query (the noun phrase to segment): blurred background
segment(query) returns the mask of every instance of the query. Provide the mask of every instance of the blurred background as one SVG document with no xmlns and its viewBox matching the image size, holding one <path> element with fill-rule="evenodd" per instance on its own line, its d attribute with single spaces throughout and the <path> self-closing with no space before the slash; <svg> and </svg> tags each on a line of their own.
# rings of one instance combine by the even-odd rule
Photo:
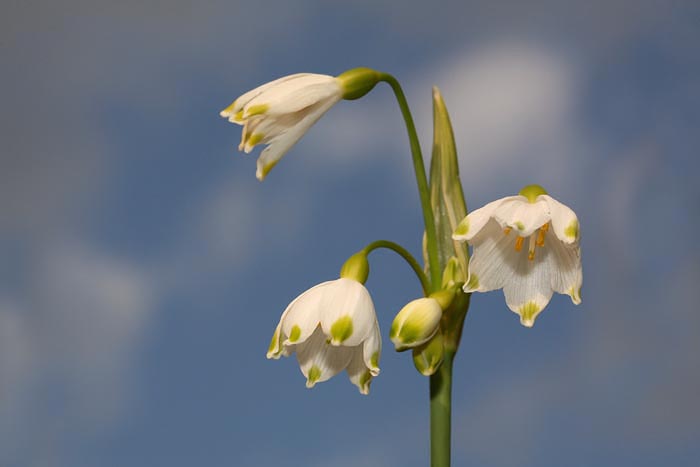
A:
<svg viewBox="0 0 700 467">
<path fill-rule="evenodd" d="M 422 223 L 405 130 L 389 88 L 381 84 L 362 100 L 337 104 L 260 184 L 255 178 L 255 156 L 237 153 L 240 129 L 217 116 L 238 95 L 271 79 L 301 71 L 334 74 L 359 65 L 394 73 L 405 86 L 427 154 L 431 138 L 431 85 L 440 86 L 454 123 L 466 201 L 472 209 L 536 182 L 577 211 L 581 222 L 584 273 L 583 304 L 556 295 L 531 330 L 521 326 L 499 292 L 474 296 L 457 360 L 454 388 L 454 465 L 505 466 L 692 466 L 700 454 L 700 319 L 697 288 L 700 281 L 698 151 L 700 144 L 700 10 L 696 1 L 479 2 L 169 1 L 5 1 L 0 22 L 1 82 L 0 169 L 0 465 L 9 467 L 296 466 L 424 466 L 428 464 L 428 383 L 414 369 L 409 355 L 394 353 L 386 334 L 395 311 L 420 294 L 419 284 L 398 257 L 386 252 L 373 253 L 369 282 L 385 339 L 380 374 L 366 398 L 341 375 L 308 391 L 295 360 L 266 361 L 264 352 L 281 313 L 292 298 L 316 283 L 335 278 L 344 260 L 372 239 L 395 239 L 419 256 Z"/>
</svg>

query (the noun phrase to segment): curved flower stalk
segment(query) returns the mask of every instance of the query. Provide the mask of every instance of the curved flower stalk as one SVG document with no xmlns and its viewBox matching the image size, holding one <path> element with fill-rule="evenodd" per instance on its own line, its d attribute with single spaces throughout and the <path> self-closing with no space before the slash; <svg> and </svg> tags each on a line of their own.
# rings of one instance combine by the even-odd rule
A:
<svg viewBox="0 0 700 467">
<path fill-rule="evenodd" d="M 322 74 L 300 73 L 286 76 L 262 85 L 240 96 L 219 114 L 230 121 L 243 126 L 241 141 L 238 150 L 250 153 L 257 144 L 268 144 L 258 158 L 256 176 L 261 181 L 295 143 L 334 105 L 342 99 L 356 99 L 369 92 L 378 80 L 378 72 L 364 68 L 358 68 L 346 72 L 337 77 Z"/>
<path fill-rule="evenodd" d="M 350 258 L 341 271 L 341 278 L 316 285 L 293 300 L 283 313 L 271 341 L 266 358 L 278 358 L 296 352 L 301 371 L 307 379 L 307 387 L 312 388 L 316 383 L 326 381 L 343 370 L 347 370 L 351 382 L 357 386 L 362 394 L 368 394 L 371 380 L 381 372 L 378 366 L 381 350 L 381 337 L 373 303 L 367 290 L 362 283 L 366 280 L 368 268 L 365 254 L 358 254 Z"/>
<path fill-rule="evenodd" d="M 530 328 L 538 315 L 549 302 L 554 292 L 569 295 L 574 304 L 579 304 L 582 279 L 579 239 L 579 224 L 576 214 L 568 207 L 549 196 L 543 188 L 537 185 L 530 185 L 522 189 L 519 195 L 507 197 L 494 201 L 470 213 L 459 225 L 453 235 L 454 240 L 468 241 L 475 249 L 469 263 L 469 274 L 464 292 L 484 292 L 502 288 L 509 308 L 520 316 L 521 324 Z"/>
</svg>

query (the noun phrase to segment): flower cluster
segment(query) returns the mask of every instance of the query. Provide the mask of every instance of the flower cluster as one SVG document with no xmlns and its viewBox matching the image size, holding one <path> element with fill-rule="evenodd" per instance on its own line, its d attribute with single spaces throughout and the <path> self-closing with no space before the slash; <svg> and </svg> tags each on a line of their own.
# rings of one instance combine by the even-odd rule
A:
<svg viewBox="0 0 700 467">
<path fill-rule="evenodd" d="M 550 196 L 538 185 L 526 186 L 519 194 L 494 201 L 470 213 L 457 226 L 457 222 L 466 212 L 457 168 L 456 154 L 455 150 L 436 174 L 446 175 L 443 190 L 461 198 L 461 215 L 453 214 L 445 237 L 448 242 L 453 227 L 452 240 L 472 245 L 472 253 L 467 265 L 468 249 L 460 244 L 460 261 L 452 255 L 442 276 L 442 290 L 432 293 L 424 283 L 425 296 L 409 302 L 395 317 L 389 335 L 398 351 L 413 349 L 414 364 L 423 375 L 433 375 L 443 360 L 447 339 L 455 349 L 459 339 L 450 328 L 450 308 L 458 291 L 464 300 L 461 320 L 465 315 L 469 297 L 465 294 L 503 289 L 507 306 L 520 316 L 520 323 L 530 328 L 555 293 L 568 294 L 576 305 L 581 302 L 582 275 L 578 218 L 571 209 Z M 378 375 L 382 343 L 378 322 L 370 295 L 364 285 L 368 275 L 367 248 L 346 261 L 338 279 L 316 285 L 293 300 L 282 314 L 269 346 L 267 357 L 275 359 L 295 353 L 309 388 L 345 370 L 362 394 L 368 394 L 371 380 Z M 249 153 L 259 144 L 267 144 L 257 161 L 257 178 L 262 180 L 282 157 L 310 128 L 324 114 L 341 99 L 352 100 L 367 94 L 386 75 L 364 68 L 357 68 L 336 76 L 303 73 L 287 76 L 260 86 L 242 95 L 221 112 L 221 116 L 243 127 L 239 150 Z M 443 107 L 445 125 L 449 127 L 444 140 L 454 143 L 446 111 Z M 448 154 L 450 148 L 440 146 L 439 150 Z M 448 185 L 450 177 L 456 178 L 456 184 Z"/>
</svg>

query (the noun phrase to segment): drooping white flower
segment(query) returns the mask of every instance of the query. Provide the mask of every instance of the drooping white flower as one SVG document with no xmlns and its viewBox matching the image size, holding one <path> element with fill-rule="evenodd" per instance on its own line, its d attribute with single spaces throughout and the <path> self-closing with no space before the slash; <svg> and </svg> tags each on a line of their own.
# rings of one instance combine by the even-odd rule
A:
<svg viewBox="0 0 700 467">
<path fill-rule="evenodd" d="M 532 327 L 537 316 L 549 302 L 553 292 L 569 295 L 575 305 L 581 302 L 582 272 L 579 241 L 579 224 L 576 214 L 568 207 L 549 196 L 543 188 L 537 185 L 530 185 L 522 189 L 519 195 L 507 197 L 494 201 L 470 213 L 458 226 L 453 235 L 454 240 L 468 241 L 474 248 L 469 264 L 469 276 L 464 287 L 465 292 L 484 292 L 502 288 L 509 308 L 520 316 L 521 324 Z"/>
<path fill-rule="evenodd" d="M 378 366 L 381 349 L 381 337 L 373 303 L 367 289 L 359 281 L 345 277 L 314 286 L 298 296 L 283 313 L 274 334 L 266 358 L 278 358 L 295 352 L 303 374 L 307 379 L 307 387 L 312 388 L 316 383 L 325 381 L 345 369 L 352 383 L 356 385 L 362 394 L 368 394 L 371 381 L 380 371 Z"/>
<path fill-rule="evenodd" d="M 267 144 L 258 159 L 256 177 L 261 181 L 281 158 L 307 131 L 321 116 L 343 97 L 343 89 L 339 80 L 335 77 L 321 74 L 301 73 L 283 77 L 258 87 L 238 97 L 232 104 L 219 114 L 233 123 L 243 125 L 242 136 L 239 150 L 250 153 L 257 144 Z"/>
<path fill-rule="evenodd" d="M 293 145 L 306 133 L 313 124 L 341 99 L 353 100 L 362 97 L 380 81 L 382 74 L 369 68 L 354 68 L 343 73 L 336 77 L 320 74 L 302 73 L 286 76 L 262 85 L 240 96 L 229 106 L 219 114 L 233 123 L 243 125 L 242 135 L 239 150 L 250 153 L 257 144 L 268 144 L 257 160 L 257 178 L 262 181 L 267 174 Z"/>
</svg>

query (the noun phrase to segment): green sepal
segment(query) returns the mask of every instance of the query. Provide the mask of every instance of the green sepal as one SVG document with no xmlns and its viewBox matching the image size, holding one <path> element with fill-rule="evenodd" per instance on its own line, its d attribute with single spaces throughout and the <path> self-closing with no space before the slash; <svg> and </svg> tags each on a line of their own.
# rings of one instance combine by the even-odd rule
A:
<svg viewBox="0 0 700 467">
<path fill-rule="evenodd" d="M 378 71 L 368 68 L 361 67 L 348 70 L 340 74 L 337 78 L 343 91 L 343 99 L 348 100 L 354 100 L 362 97 L 372 90 L 376 84 L 380 81 L 381 75 Z"/>
<path fill-rule="evenodd" d="M 340 272 L 340 277 L 352 279 L 363 284 L 366 282 L 369 274 L 369 264 L 366 252 L 364 250 L 356 253 L 349 258 L 343 265 Z"/>
<path fill-rule="evenodd" d="M 449 260 L 453 257 L 457 258 L 463 276 L 467 277 L 468 265 L 468 248 L 466 242 L 452 240 L 452 235 L 459 224 L 466 216 L 467 211 L 460 179 L 458 161 L 454 136 L 448 112 L 438 87 L 433 87 L 433 96 L 434 137 L 430 171 L 430 199 L 436 225 L 439 263 L 441 271 L 447 267 Z"/>
</svg>

